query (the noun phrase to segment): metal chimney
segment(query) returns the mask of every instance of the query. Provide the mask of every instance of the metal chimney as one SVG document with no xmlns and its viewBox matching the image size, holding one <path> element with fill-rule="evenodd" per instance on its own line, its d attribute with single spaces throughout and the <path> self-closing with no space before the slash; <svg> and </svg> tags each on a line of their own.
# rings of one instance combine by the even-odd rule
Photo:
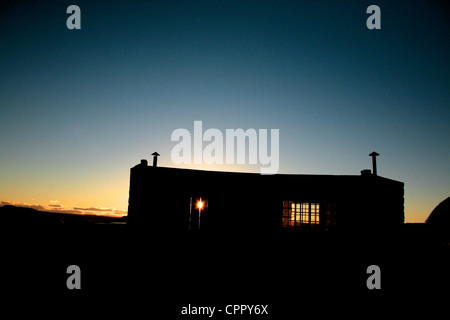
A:
<svg viewBox="0 0 450 320">
<path fill-rule="evenodd" d="M 372 165 L 373 169 L 372 171 L 374 176 L 377 176 L 377 170 L 376 161 L 376 157 L 380 155 L 378 153 L 374 151 L 375 152 L 373 152 L 368 155 L 372 157 Z"/>
<path fill-rule="evenodd" d="M 157 167 L 157 157 L 160 156 L 157 152 L 153 152 L 155 153 L 152 153 L 153 157 L 153 167 Z"/>
</svg>

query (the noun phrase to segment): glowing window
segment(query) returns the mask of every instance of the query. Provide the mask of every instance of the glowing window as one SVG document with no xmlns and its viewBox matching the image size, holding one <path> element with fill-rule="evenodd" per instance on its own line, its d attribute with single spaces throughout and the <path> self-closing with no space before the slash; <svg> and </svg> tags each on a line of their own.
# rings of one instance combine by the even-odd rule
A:
<svg viewBox="0 0 450 320">
<path fill-rule="evenodd" d="M 319 224 L 319 211 L 320 207 L 319 203 L 301 202 L 287 201 L 283 201 L 282 223 L 282 227 L 299 229 L 300 228 L 318 228 Z"/>
</svg>

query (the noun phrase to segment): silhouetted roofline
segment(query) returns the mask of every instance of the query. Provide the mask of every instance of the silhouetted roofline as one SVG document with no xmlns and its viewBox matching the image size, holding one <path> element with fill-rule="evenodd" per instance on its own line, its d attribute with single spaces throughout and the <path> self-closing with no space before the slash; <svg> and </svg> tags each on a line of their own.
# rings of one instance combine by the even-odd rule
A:
<svg viewBox="0 0 450 320">
<path fill-rule="evenodd" d="M 270 177 L 289 178 L 301 177 L 306 179 L 310 178 L 319 179 L 372 179 L 380 181 L 388 181 L 394 183 L 404 184 L 403 182 L 387 178 L 377 175 L 371 175 L 367 176 L 359 175 L 342 175 L 320 174 L 283 174 L 263 175 L 259 173 L 253 172 L 245 172 L 223 171 L 219 171 L 199 169 L 180 168 L 172 167 L 157 167 L 147 166 L 140 164 L 135 165 L 132 169 L 137 168 L 145 168 L 146 170 L 173 171 L 196 173 L 200 175 L 212 174 L 215 175 L 229 175 L 249 176 L 258 177 L 256 176 L 266 177 L 270 180 Z"/>
</svg>

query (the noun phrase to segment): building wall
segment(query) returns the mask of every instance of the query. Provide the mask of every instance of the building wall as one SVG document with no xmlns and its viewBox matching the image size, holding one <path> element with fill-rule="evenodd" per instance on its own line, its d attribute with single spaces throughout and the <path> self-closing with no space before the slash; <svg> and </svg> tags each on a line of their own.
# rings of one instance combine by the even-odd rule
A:
<svg viewBox="0 0 450 320">
<path fill-rule="evenodd" d="M 403 197 L 404 193 L 403 183 L 377 176 L 284 175 L 265 175 L 245 173 L 216 172 L 158 167 L 152 167 L 141 164 L 132 168 L 130 176 L 130 190 L 128 215 L 130 225 L 143 227 L 147 230 L 155 232 L 180 232 L 198 229 L 198 211 L 195 206 L 196 202 L 200 197 L 208 202 L 201 214 L 201 230 L 213 232 L 248 232 L 269 232 L 282 230 L 283 201 L 293 201 L 297 203 L 320 203 L 320 229 L 328 229 L 357 230 L 394 228 L 404 223 Z"/>
</svg>

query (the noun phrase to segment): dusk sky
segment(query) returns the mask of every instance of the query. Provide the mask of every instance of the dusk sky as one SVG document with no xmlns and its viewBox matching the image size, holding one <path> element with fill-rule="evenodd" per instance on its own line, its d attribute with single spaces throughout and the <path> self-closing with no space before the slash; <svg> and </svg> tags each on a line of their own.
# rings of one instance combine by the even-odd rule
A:
<svg viewBox="0 0 450 320">
<path fill-rule="evenodd" d="M 361 170 L 371 168 L 370 152 L 378 151 L 378 175 L 405 183 L 405 222 L 423 222 L 435 206 L 450 195 L 450 61 L 450 14 L 444 2 L 428 1 L 240 1 L 21 1 L 2 8 L 0 14 L 0 202 L 69 211 L 124 214 L 128 206 L 129 169 L 157 151 L 160 155 L 158 166 L 180 167 L 171 161 L 171 150 L 178 143 L 171 141 L 171 133 L 179 127 L 193 132 L 194 120 L 203 120 L 203 129 L 216 128 L 225 133 L 225 129 L 279 129 L 279 173 L 359 175 Z M 181 167 L 215 170 L 260 172 L 260 165 L 181 165 Z M 66 25 L 68 5 L 77 4 L 81 10 L 81 30 L 69 30 Z M 366 25 L 368 5 L 377 4 L 381 10 L 381 29 L 369 30 Z"/>
</svg>

